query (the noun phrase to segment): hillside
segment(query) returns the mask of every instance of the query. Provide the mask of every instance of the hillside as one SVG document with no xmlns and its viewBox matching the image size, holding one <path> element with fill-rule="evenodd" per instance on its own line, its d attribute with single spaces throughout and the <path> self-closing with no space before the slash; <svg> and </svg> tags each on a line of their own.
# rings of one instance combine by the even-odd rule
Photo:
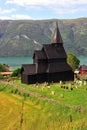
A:
<svg viewBox="0 0 87 130">
<path fill-rule="evenodd" d="M 46 44 L 51 43 L 52 36 L 55 26 L 55 22 L 58 21 L 59 29 L 61 33 L 64 43 L 65 50 L 68 52 L 72 52 L 78 55 L 87 55 L 87 18 L 82 18 L 82 19 L 64 20 L 55 20 L 57 19 L 51 20 L 36 20 L 38 21 L 30 20 L 0 20 L 0 56 L 32 56 L 35 49 L 40 49 L 42 46 L 42 44 Z"/>
<path fill-rule="evenodd" d="M 0 130 L 87 130 L 87 82 L 83 82 L 83 85 L 75 83 L 71 86 L 68 82 L 64 84 L 61 85 L 61 88 L 59 83 L 53 84 L 48 85 L 44 87 L 45 84 L 38 84 L 38 87 L 34 85 L 35 84 L 31 85 L 21 84 L 21 80 L 16 80 L 10 79 L 9 82 L 5 80 L 0 81 Z M 51 92 L 55 92 L 54 94 Z"/>
</svg>

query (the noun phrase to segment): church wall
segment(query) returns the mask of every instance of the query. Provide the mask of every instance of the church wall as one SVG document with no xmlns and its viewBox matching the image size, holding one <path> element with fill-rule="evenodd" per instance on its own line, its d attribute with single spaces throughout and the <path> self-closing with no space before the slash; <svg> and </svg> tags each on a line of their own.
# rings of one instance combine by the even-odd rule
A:
<svg viewBox="0 0 87 130">
<path fill-rule="evenodd" d="M 28 84 L 35 84 L 37 81 L 37 75 L 28 75 Z"/>
<path fill-rule="evenodd" d="M 33 59 L 34 63 L 47 63 L 47 59 Z"/>
<path fill-rule="evenodd" d="M 71 71 L 67 71 L 65 72 L 51 73 L 46 73 L 48 74 L 45 73 L 33 75 L 26 75 L 22 74 L 21 79 L 22 83 L 29 84 L 42 83 L 47 82 L 51 83 L 52 82 L 59 82 L 60 80 L 63 81 L 73 81 L 74 79 L 74 73 Z"/>
<path fill-rule="evenodd" d="M 37 74 L 37 81 L 38 83 L 42 83 L 48 80 L 47 79 L 47 78 L 45 73 L 41 73 L 43 74 Z"/>
<path fill-rule="evenodd" d="M 66 58 L 56 59 L 58 58 L 54 59 L 50 59 L 49 58 L 48 63 L 55 63 L 66 62 Z"/>
<path fill-rule="evenodd" d="M 21 74 L 21 82 L 27 84 L 28 84 L 28 76 L 25 74 Z"/>
<path fill-rule="evenodd" d="M 47 76 L 48 83 L 49 82 L 53 82 L 51 81 L 55 82 L 59 82 L 60 80 L 63 81 L 73 81 L 74 79 L 74 73 L 71 71 L 65 71 L 67 72 L 63 72 L 53 73 L 49 73 Z"/>
</svg>

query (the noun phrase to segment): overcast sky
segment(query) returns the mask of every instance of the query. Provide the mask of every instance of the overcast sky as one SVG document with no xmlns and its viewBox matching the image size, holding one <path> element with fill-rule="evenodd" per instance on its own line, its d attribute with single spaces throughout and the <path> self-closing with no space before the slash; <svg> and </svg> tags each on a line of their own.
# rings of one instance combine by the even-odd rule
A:
<svg viewBox="0 0 87 130">
<path fill-rule="evenodd" d="M 0 0 L 0 19 L 12 19 L 14 20 L 25 19 L 23 20 L 28 19 L 38 20 L 49 19 L 72 19 L 76 18 L 87 17 L 87 0 Z"/>
</svg>

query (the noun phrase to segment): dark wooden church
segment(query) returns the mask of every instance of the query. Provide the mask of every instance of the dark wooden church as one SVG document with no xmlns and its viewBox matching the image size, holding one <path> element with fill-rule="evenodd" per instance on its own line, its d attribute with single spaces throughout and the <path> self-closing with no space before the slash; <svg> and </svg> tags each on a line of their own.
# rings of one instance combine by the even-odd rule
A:
<svg viewBox="0 0 87 130">
<path fill-rule="evenodd" d="M 27 84 L 41 83 L 46 82 L 59 82 L 60 80 L 63 81 L 73 81 L 74 79 L 74 74 L 71 68 L 67 63 L 67 58 L 66 53 L 63 46 L 63 42 L 59 31 L 58 26 L 57 26 L 54 32 L 53 38 L 51 44 L 45 44 L 43 45 L 42 50 L 34 51 L 33 60 L 33 64 L 26 64 L 22 65 L 21 72 L 21 82 Z"/>
</svg>

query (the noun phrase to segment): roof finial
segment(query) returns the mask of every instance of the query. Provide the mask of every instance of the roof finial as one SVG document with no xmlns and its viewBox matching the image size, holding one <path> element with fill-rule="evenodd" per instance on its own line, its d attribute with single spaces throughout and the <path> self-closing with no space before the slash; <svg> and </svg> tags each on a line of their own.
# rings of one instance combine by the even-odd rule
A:
<svg viewBox="0 0 87 130">
<path fill-rule="evenodd" d="M 58 26 L 58 22 L 56 22 L 56 27 L 53 35 L 52 42 L 50 43 L 54 44 L 59 43 L 57 44 L 62 43 L 63 43 L 60 32 L 59 31 Z"/>
</svg>

